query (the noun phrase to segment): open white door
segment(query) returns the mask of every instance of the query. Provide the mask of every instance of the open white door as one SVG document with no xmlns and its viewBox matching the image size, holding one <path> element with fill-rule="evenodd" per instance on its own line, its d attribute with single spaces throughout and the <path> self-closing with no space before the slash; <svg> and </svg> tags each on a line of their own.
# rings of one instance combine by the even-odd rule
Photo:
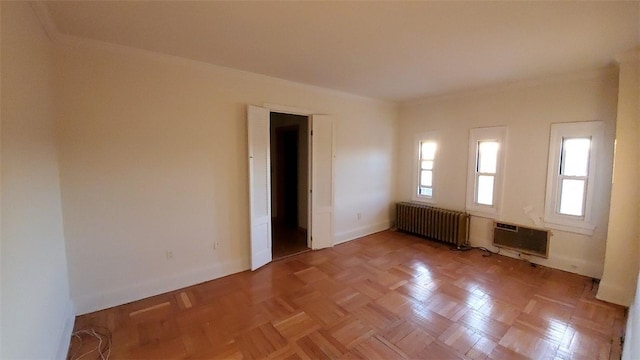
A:
<svg viewBox="0 0 640 360">
<path fill-rule="evenodd" d="M 312 115 L 311 120 L 312 135 L 311 138 L 311 151 L 312 155 L 311 168 L 311 227 L 312 249 L 319 249 L 333 246 L 333 122 L 331 116 L 321 115 Z"/>
<path fill-rule="evenodd" d="M 249 105 L 247 118 L 248 136 L 250 211 L 251 270 L 254 270 L 272 261 L 271 201 L 270 164 L 270 110 Z"/>
</svg>

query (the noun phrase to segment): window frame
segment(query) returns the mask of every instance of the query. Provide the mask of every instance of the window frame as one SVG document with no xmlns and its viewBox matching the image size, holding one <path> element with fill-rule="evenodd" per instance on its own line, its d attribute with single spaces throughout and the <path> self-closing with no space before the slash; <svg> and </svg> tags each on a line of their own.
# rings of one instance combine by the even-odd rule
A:
<svg viewBox="0 0 640 360">
<path fill-rule="evenodd" d="M 432 204 L 436 204 L 437 200 L 438 171 L 439 167 L 438 154 L 440 150 L 439 133 L 438 131 L 428 131 L 415 135 L 413 147 L 413 171 L 414 173 L 412 186 L 412 201 L 421 202 Z M 432 196 L 420 195 L 419 193 L 421 170 L 422 170 L 421 145 L 425 142 L 436 142 L 436 147 L 432 170 Z"/>
<path fill-rule="evenodd" d="M 592 235 L 596 227 L 593 221 L 593 204 L 597 170 L 597 161 L 599 149 L 604 139 L 604 121 L 588 121 L 586 122 L 558 123 L 551 124 L 546 189 L 544 218 L 545 226 L 549 228 L 587 235 Z M 587 176 L 569 176 L 561 174 L 564 138 L 591 138 Z M 560 187 L 563 179 L 575 179 L 585 180 L 585 188 L 583 202 L 583 215 L 579 216 L 560 213 L 560 200 L 561 194 Z"/>
<path fill-rule="evenodd" d="M 504 191 L 504 178 L 506 170 L 506 154 L 508 131 L 506 126 L 496 126 L 494 127 L 472 128 L 469 135 L 468 158 L 467 183 L 466 202 L 466 211 L 473 215 L 497 219 L 501 214 L 503 193 Z M 478 168 L 479 152 L 479 144 L 484 141 L 493 141 L 498 142 L 499 146 L 497 153 L 495 174 L 480 172 Z M 489 175 L 494 177 L 493 198 L 492 205 L 481 204 L 477 202 L 477 198 L 478 180 L 480 175 Z"/>
</svg>

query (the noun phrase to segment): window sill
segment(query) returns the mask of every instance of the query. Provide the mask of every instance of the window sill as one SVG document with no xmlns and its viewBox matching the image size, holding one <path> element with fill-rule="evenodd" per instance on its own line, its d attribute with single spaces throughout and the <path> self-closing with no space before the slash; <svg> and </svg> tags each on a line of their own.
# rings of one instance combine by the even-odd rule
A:
<svg viewBox="0 0 640 360">
<path fill-rule="evenodd" d="M 471 216 L 484 218 L 497 220 L 500 218 L 500 214 L 499 214 L 495 212 L 487 212 L 470 209 L 466 209 L 466 212 Z"/>
<path fill-rule="evenodd" d="M 562 224 L 551 222 L 545 220 L 544 224 L 546 228 L 554 229 L 583 235 L 592 236 L 596 226 L 586 223 L 579 226 L 574 225 Z"/>
<path fill-rule="evenodd" d="M 472 206 L 468 206 L 464 209 L 467 213 L 473 216 L 494 219 L 500 219 L 501 213 L 494 207 Z"/>
<path fill-rule="evenodd" d="M 432 198 L 419 197 L 415 196 L 411 198 L 413 202 L 422 203 L 433 205 L 437 204 L 436 199 Z"/>
</svg>

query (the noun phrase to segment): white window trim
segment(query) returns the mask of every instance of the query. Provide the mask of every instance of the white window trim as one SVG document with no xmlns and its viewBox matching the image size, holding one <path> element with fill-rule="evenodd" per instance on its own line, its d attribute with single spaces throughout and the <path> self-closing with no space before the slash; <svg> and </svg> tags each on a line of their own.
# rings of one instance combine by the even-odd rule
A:
<svg viewBox="0 0 640 360">
<path fill-rule="evenodd" d="M 502 203 L 504 184 L 504 176 L 506 169 L 506 158 L 507 138 L 508 132 L 505 126 L 496 127 L 474 128 L 470 130 L 469 142 L 467 187 L 466 200 L 466 211 L 472 215 L 497 219 L 501 216 Z M 475 201 L 476 196 L 476 168 L 478 145 L 478 141 L 496 141 L 500 144 L 497 156 L 497 166 L 494 183 L 494 197 L 493 206 L 477 204 Z"/>
<path fill-rule="evenodd" d="M 432 204 L 437 204 L 439 169 L 439 160 L 440 156 L 439 154 L 441 146 L 439 139 L 439 131 L 429 131 L 421 133 L 415 135 L 413 147 L 413 171 L 412 194 L 412 201 L 421 202 Z M 430 141 L 436 142 L 436 153 L 434 161 L 432 182 L 433 196 L 429 197 L 423 195 L 419 195 L 418 189 L 419 185 L 420 167 L 420 143 Z"/>
<path fill-rule="evenodd" d="M 544 222 L 546 227 L 554 229 L 588 235 L 593 235 L 596 226 L 593 222 L 593 201 L 595 185 L 595 179 L 597 172 L 597 160 L 600 147 L 604 138 L 604 121 L 590 121 L 589 122 L 557 123 L 551 125 L 545 204 Z M 555 210 L 559 207 L 558 191 L 560 175 L 559 168 L 561 159 L 562 141 L 564 137 L 592 137 L 589 161 L 589 172 L 587 178 L 587 186 L 584 216 L 582 217 L 560 214 Z"/>
</svg>

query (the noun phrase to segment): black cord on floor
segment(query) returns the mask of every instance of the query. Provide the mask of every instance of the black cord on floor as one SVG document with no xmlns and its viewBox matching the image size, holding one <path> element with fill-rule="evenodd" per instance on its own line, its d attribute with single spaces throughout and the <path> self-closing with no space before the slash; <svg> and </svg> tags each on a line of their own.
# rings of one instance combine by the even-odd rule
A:
<svg viewBox="0 0 640 360">
<path fill-rule="evenodd" d="M 483 257 L 490 257 L 491 255 L 495 255 L 499 254 L 500 250 L 499 248 L 498 251 L 494 252 L 484 247 L 475 247 L 467 245 L 462 245 L 451 249 L 457 251 L 462 251 L 479 250 L 484 252 Z"/>
</svg>

